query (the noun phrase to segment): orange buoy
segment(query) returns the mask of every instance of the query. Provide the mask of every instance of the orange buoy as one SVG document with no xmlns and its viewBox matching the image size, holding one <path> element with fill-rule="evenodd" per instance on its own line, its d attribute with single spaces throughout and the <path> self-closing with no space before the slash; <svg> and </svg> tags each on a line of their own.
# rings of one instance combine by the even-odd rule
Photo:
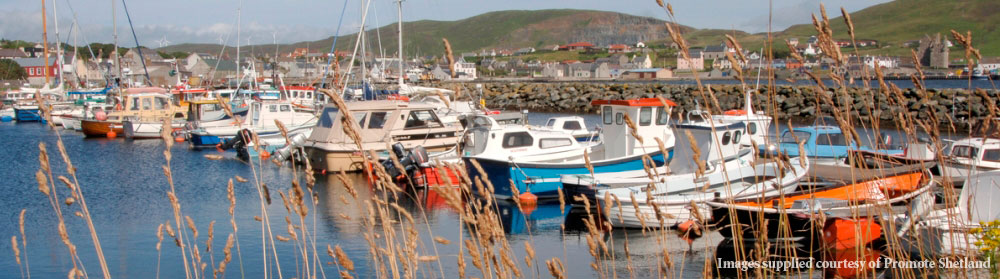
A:
<svg viewBox="0 0 1000 279">
<path fill-rule="evenodd" d="M 857 220 L 838 218 L 834 218 L 827 221 L 823 231 L 823 239 L 832 249 L 841 250 L 865 245 L 881 237 L 881 226 L 871 219 L 865 218 L 861 218 Z"/>
<path fill-rule="evenodd" d="M 701 229 L 699 224 L 693 220 L 689 220 L 687 221 L 677 225 L 680 232 L 687 234 L 689 233 L 692 235 L 696 236 L 700 236 L 701 234 Z"/>
<path fill-rule="evenodd" d="M 530 216 L 537 208 L 537 204 L 533 203 L 529 204 L 522 204 L 521 211 L 522 209 L 522 214 L 524 214 L 526 216 Z"/>
<path fill-rule="evenodd" d="M 747 114 L 746 110 L 739 110 L 733 109 L 735 110 L 728 110 L 723 113 L 726 115 L 745 115 Z"/>
<path fill-rule="evenodd" d="M 260 157 L 265 159 L 270 157 L 271 155 L 270 153 L 264 150 L 261 150 L 260 155 Z"/>
<path fill-rule="evenodd" d="M 518 199 L 522 205 L 536 205 L 538 200 L 537 196 L 530 192 L 524 192 L 518 196 Z"/>
<path fill-rule="evenodd" d="M 177 136 L 179 137 L 175 137 L 175 142 L 180 143 L 185 141 L 185 138 L 183 137 Z"/>
<path fill-rule="evenodd" d="M 215 146 L 218 152 L 223 152 L 225 151 L 221 148 L 221 144 L 218 144 Z"/>
<path fill-rule="evenodd" d="M 116 138 L 117 137 L 117 133 L 113 131 L 110 131 L 106 133 L 107 138 L 112 139 Z"/>
</svg>

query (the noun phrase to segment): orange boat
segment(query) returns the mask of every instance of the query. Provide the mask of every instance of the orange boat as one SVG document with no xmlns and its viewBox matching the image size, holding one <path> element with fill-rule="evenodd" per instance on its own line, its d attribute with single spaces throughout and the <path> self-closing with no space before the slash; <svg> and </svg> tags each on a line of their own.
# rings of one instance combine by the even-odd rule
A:
<svg viewBox="0 0 1000 279">
<path fill-rule="evenodd" d="M 823 220 L 836 217 L 849 219 L 861 217 L 875 217 L 883 215 L 892 215 L 891 206 L 906 204 L 918 195 L 929 190 L 934 183 L 928 171 L 910 167 L 905 168 L 914 170 L 894 173 L 887 169 L 885 177 L 850 184 L 826 186 L 813 189 L 801 189 L 797 192 L 785 194 L 784 196 L 766 199 L 747 199 L 728 202 L 708 202 L 712 209 L 712 215 L 723 236 L 732 237 L 734 227 L 740 227 L 740 234 L 747 238 L 756 238 L 758 233 L 766 229 L 769 238 L 796 238 L 817 236 L 820 227 L 814 225 L 813 220 Z M 764 229 L 761 225 L 763 220 L 768 220 Z M 788 218 L 783 220 L 782 213 Z M 787 228 L 780 224 L 786 224 Z"/>
<path fill-rule="evenodd" d="M 185 117 L 186 109 L 174 105 L 170 96 L 164 88 L 126 88 L 123 109 L 96 115 L 95 119 L 81 119 L 81 130 L 88 137 L 112 137 L 111 131 L 118 135 L 124 135 L 122 122 L 127 119 L 144 122 L 162 122 L 164 118 Z"/>
</svg>

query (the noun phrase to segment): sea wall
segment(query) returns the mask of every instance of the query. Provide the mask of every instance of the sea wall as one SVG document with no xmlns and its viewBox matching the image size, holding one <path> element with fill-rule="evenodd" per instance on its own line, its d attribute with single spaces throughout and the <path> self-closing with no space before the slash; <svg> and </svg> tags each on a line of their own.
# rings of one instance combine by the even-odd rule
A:
<svg viewBox="0 0 1000 279">
<path fill-rule="evenodd" d="M 678 111 L 692 110 L 699 101 L 705 108 L 705 104 L 694 85 L 673 85 L 649 83 L 483 83 L 483 93 L 487 106 L 494 108 L 515 109 L 525 109 L 535 112 L 595 112 L 596 108 L 590 105 L 590 101 L 605 99 L 629 99 L 661 96 L 679 104 Z M 865 117 L 877 113 L 882 120 L 890 120 L 901 112 L 905 112 L 915 117 L 925 118 L 934 112 L 943 122 L 951 116 L 958 120 L 988 116 L 987 102 L 979 95 L 963 89 L 928 89 L 926 100 L 914 89 L 903 89 L 902 94 L 906 101 L 905 105 L 892 105 L 886 95 L 866 93 L 860 88 L 850 88 L 846 97 L 839 93 L 833 99 L 835 106 L 852 105 L 858 116 Z M 817 102 L 816 88 L 805 86 L 781 86 L 776 88 L 776 94 L 769 94 L 764 87 L 754 98 L 755 107 L 765 107 L 773 103 L 776 107 L 768 111 L 776 110 L 779 119 L 801 118 L 811 120 L 820 110 L 829 114 L 831 106 L 824 102 Z M 712 90 L 723 110 L 743 108 L 744 96 L 741 87 L 730 85 L 713 85 Z M 448 83 L 432 85 L 450 89 L 461 88 L 463 94 L 478 92 L 474 83 Z M 996 90 L 987 90 L 988 99 L 996 103 L 999 99 Z M 832 97 L 834 92 L 830 88 L 825 94 Z"/>
</svg>

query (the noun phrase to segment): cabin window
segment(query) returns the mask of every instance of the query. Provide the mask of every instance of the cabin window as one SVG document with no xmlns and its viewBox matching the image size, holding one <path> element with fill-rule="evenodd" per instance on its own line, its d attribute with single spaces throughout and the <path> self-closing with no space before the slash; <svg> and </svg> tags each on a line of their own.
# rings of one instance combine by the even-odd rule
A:
<svg viewBox="0 0 1000 279">
<path fill-rule="evenodd" d="M 846 146 L 846 139 L 842 133 L 830 133 L 828 134 L 822 134 L 818 136 L 817 141 L 817 145 L 840 146 Z"/>
<path fill-rule="evenodd" d="M 757 131 L 757 126 L 755 122 L 750 122 L 747 129 L 749 135 L 755 135 Z"/>
<path fill-rule="evenodd" d="M 369 121 L 367 129 L 381 129 L 383 128 L 385 123 L 389 116 L 388 117 L 388 112 L 372 112 L 371 114 L 371 118 Z"/>
<path fill-rule="evenodd" d="M 162 110 L 166 108 L 167 104 L 167 100 L 163 98 L 155 98 L 154 107 L 157 110 Z"/>
<path fill-rule="evenodd" d="M 651 124 L 652 122 L 652 107 L 642 107 L 640 110 L 639 118 L 639 122 L 640 126 L 647 126 Z"/>
<path fill-rule="evenodd" d="M 666 125 L 668 121 L 669 117 L 667 109 L 663 107 L 659 107 L 658 109 L 657 107 L 657 117 L 656 124 L 659 125 Z"/>
<path fill-rule="evenodd" d="M 407 120 L 404 126 L 405 129 L 420 128 L 428 128 L 441 127 L 443 126 L 434 114 L 429 110 L 418 110 L 416 111 L 411 111 Z"/>
<path fill-rule="evenodd" d="M 508 133 L 504 135 L 503 139 L 502 148 L 512 148 L 530 146 L 533 144 L 533 137 L 527 132 L 514 132 L 512 133 Z"/>
<path fill-rule="evenodd" d="M 619 112 L 615 114 L 616 118 L 616 124 L 618 125 L 622 125 L 623 123 L 623 113 Z"/>
<path fill-rule="evenodd" d="M 556 120 L 557 119 L 549 119 L 546 124 L 547 127 L 554 128 Z"/>
<path fill-rule="evenodd" d="M 150 99 L 149 98 L 145 98 L 143 99 L 142 100 L 142 109 L 145 110 L 150 110 L 152 107 L 152 103 Z"/>
<path fill-rule="evenodd" d="M 721 145 L 725 145 L 729 144 L 730 141 L 732 136 L 730 133 L 731 132 L 725 132 L 722 137 L 722 140 Z"/>
<path fill-rule="evenodd" d="M 986 161 L 1000 162 L 1000 149 L 986 149 L 983 154 L 982 159 Z"/>
<path fill-rule="evenodd" d="M 280 111 L 282 112 L 286 112 L 291 111 L 291 110 L 290 106 L 286 105 L 281 105 L 280 107 Z"/>
<path fill-rule="evenodd" d="M 572 140 L 565 138 L 547 138 L 543 139 L 540 139 L 539 146 L 541 149 L 554 148 L 559 147 L 568 146 L 572 145 Z"/>
<path fill-rule="evenodd" d="M 734 131 L 732 142 L 734 144 L 738 144 L 742 135 L 742 131 L 738 130 L 736 131 Z"/>
<path fill-rule="evenodd" d="M 132 103 L 131 101 L 132 106 L 131 106 L 130 110 L 137 111 L 139 110 L 139 99 L 137 98 L 132 98 Z"/>
<path fill-rule="evenodd" d="M 338 113 L 338 108 L 332 107 L 327 107 L 322 111 L 321 116 L 318 123 L 320 127 L 328 128 L 332 127 Z"/>
<path fill-rule="evenodd" d="M 268 108 L 269 108 L 269 112 L 277 112 L 277 105 L 269 105 Z"/>
<path fill-rule="evenodd" d="M 978 154 L 978 148 L 973 147 L 969 146 L 955 146 L 952 151 L 952 156 L 966 158 L 975 159 Z"/>
<path fill-rule="evenodd" d="M 352 114 L 353 116 L 358 122 L 359 127 L 364 127 L 364 124 L 367 114 L 366 112 L 356 112 Z"/>
<path fill-rule="evenodd" d="M 796 134 L 795 136 L 791 131 L 785 131 L 782 136 L 780 143 L 785 144 L 785 143 L 792 144 L 798 144 L 795 139 Z M 803 132 L 799 131 L 797 136 L 798 136 L 800 140 L 805 139 L 809 139 L 807 138 L 811 137 L 811 133 L 807 132 Z"/>
<path fill-rule="evenodd" d="M 612 108 L 609 106 L 605 106 L 602 110 L 603 123 L 606 125 L 610 125 L 613 124 L 613 118 Z"/>
<path fill-rule="evenodd" d="M 563 124 L 562 129 L 567 130 L 581 130 L 583 129 L 582 126 L 579 121 L 568 121 Z"/>
</svg>

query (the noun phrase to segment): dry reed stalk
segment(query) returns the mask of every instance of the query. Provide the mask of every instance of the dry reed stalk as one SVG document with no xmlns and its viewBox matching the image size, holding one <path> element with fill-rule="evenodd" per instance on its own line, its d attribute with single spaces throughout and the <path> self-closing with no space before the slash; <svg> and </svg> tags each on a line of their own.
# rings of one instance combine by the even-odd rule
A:
<svg viewBox="0 0 1000 279">
<path fill-rule="evenodd" d="M 19 215 L 19 219 L 18 223 L 19 227 L 19 231 L 21 235 L 21 244 L 25 255 L 24 259 L 25 263 L 25 268 L 28 278 L 30 278 L 30 266 L 28 262 L 27 250 L 26 245 L 25 220 L 26 209 L 22 209 Z M 13 242 L 13 246 L 17 246 L 17 244 Z"/>
<path fill-rule="evenodd" d="M 353 271 L 354 269 L 354 263 L 348 258 L 346 254 L 339 245 L 336 245 L 334 250 L 336 257 L 337 262 L 340 266 L 349 271 Z"/>
<path fill-rule="evenodd" d="M 452 79 L 457 77 L 457 72 L 456 74 L 454 63 L 455 65 L 455 60 L 453 55 L 452 48 L 450 43 L 446 38 L 442 38 L 443 43 L 444 47 L 445 53 L 449 67 Z"/>
<path fill-rule="evenodd" d="M 557 188 L 558 198 L 560 205 L 560 212 L 561 214 L 565 214 L 565 206 L 566 204 L 564 194 L 562 187 L 558 187 L 560 188 Z"/>
<path fill-rule="evenodd" d="M 552 276 L 559 279 L 564 279 L 568 277 L 565 272 L 565 268 L 561 260 L 556 257 L 554 257 L 549 260 L 545 262 Z"/>
<path fill-rule="evenodd" d="M 641 145 L 643 142 L 643 138 L 637 133 L 637 129 L 635 124 L 630 117 L 629 114 L 625 113 L 624 118 L 625 122 L 629 128 L 631 136 L 632 135 Z"/>
</svg>

